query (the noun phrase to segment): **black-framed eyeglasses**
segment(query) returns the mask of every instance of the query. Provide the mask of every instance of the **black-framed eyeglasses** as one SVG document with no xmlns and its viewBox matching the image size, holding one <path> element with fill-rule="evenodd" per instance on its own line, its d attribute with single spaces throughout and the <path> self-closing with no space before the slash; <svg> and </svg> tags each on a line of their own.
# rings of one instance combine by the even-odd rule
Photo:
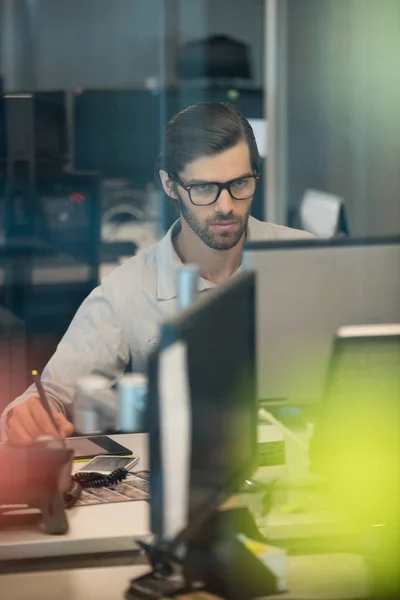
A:
<svg viewBox="0 0 400 600">
<path fill-rule="evenodd" d="M 179 184 L 188 193 L 191 203 L 197 206 L 206 206 L 215 203 L 218 199 L 222 191 L 226 189 L 234 200 L 244 200 L 249 199 L 254 195 L 260 176 L 259 172 L 254 174 L 245 176 L 228 181 L 224 183 L 216 182 L 200 182 L 187 185 L 175 174 L 169 174 L 171 180 Z"/>
</svg>

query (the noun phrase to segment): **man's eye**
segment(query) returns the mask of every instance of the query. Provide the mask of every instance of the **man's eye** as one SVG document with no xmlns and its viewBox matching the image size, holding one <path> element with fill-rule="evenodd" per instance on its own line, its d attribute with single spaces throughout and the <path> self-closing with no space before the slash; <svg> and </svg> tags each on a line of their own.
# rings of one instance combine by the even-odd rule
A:
<svg viewBox="0 0 400 600">
<path fill-rule="evenodd" d="M 232 183 L 233 186 L 238 188 L 243 187 L 247 184 L 248 180 L 246 179 L 238 179 L 233 182 Z"/>
<path fill-rule="evenodd" d="M 200 192 L 207 192 L 211 190 L 212 189 L 212 185 L 208 184 L 199 184 L 195 186 L 195 189 Z"/>
</svg>

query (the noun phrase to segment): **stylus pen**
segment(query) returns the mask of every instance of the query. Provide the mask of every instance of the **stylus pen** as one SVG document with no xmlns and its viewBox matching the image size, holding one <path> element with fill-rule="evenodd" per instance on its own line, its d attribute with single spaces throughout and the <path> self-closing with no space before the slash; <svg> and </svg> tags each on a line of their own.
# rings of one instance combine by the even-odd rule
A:
<svg viewBox="0 0 400 600">
<path fill-rule="evenodd" d="M 33 379 L 37 389 L 41 403 L 43 407 L 46 411 L 51 421 L 57 432 L 58 432 L 58 427 L 54 418 L 53 413 L 48 400 L 45 392 L 42 385 L 38 372 L 34 369 L 32 372 Z"/>
</svg>

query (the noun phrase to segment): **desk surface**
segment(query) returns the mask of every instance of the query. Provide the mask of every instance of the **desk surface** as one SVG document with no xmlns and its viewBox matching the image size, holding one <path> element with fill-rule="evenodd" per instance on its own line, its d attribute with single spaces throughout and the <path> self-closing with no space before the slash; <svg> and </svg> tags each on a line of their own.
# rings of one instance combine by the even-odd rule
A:
<svg viewBox="0 0 400 600">
<path fill-rule="evenodd" d="M 69 534 L 62 536 L 43 535 L 37 528 L 0 532 L 0 562 L 12 559 L 76 556 L 80 554 L 125 551 L 135 549 L 136 545 L 134 540 L 149 534 L 149 503 L 142 501 L 124 503 L 78 507 L 68 512 L 70 527 Z M 69 569 L 0 575 L 1 600 L 10 600 L 82 600 L 93 597 L 97 600 L 122 599 L 131 578 L 140 576 L 148 571 L 148 566 L 142 565 Z M 367 597 L 367 588 L 365 567 L 361 556 L 346 554 L 337 555 L 295 556 L 288 558 L 288 578 L 289 592 L 278 596 L 269 596 L 268 600 L 356 600 Z M 140 456 L 139 469 L 148 467 L 147 435 L 143 434 L 114 436 L 121 443 Z M 193 598 L 197 600 L 205 600 L 210 597 L 198 593 Z"/>
<path fill-rule="evenodd" d="M 0 576 L 1 600 L 86 600 L 90 598 L 98 600 L 122 599 L 131 579 L 142 575 L 150 570 L 147 565 L 82 569 L 34 573 L 21 573 Z M 359 600 L 367 597 L 367 587 L 365 569 L 361 557 L 343 554 L 339 555 L 297 556 L 288 558 L 288 582 L 290 590 L 286 593 L 268 596 L 267 600 Z M 185 596 L 185 600 L 209 600 L 211 596 L 201 593 Z"/>
<path fill-rule="evenodd" d="M 38 527 L 25 528 L 0 531 L 0 561 L 6 560 L 78 555 L 79 554 L 124 551 L 131 550 L 137 547 L 134 540 L 146 537 L 150 530 L 150 507 L 147 501 L 133 501 L 128 502 L 89 506 L 80 506 L 67 511 L 70 528 L 68 534 L 61 536 L 55 536 L 42 533 Z M 136 470 L 148 468 L 147 434 L 128 434 L 130 435 L 111 436 L 140 457 Z"/>
<path fill-rule="evenodd" d="M 20 263 L 16 263 L 14 270 L 12 268 L 12 261 L 5 261 L 7 268 L 3 265 L 0 265 L 0 285 L 47 285 L 84 283 L 88 281 L 90 274 L 90 266 L 87 262 L 80 261 L 68 255 L 58 255 L 43 257 L 34 257 L 25 264 L 23 269 L 21 269 Z"/>
</svg>

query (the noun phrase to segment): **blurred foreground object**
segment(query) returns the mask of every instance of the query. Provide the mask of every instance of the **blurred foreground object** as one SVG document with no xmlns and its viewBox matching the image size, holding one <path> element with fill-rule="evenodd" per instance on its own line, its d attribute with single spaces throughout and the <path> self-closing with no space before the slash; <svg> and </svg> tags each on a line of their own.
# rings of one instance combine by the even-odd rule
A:
<svg viewBox="0 0 400 600">
<path fill-rule="evenodd" d="M 400 599 L 400 572 L 398 566 L 400 551 L 400 323 L 392 324 L 341 327 L 337 334 L 319 421 L 317 422 L 311 448 L 312 466 L 326 481 L 336 503 L 353 519 L 362 526 L 365 532 L 365 556 L 369 569 L 372 597 L 382 599 Z"/>
<path fill-rule="evenodd" d="M 24 514 L 20 511 L 34 508 L 40 510 L 45 531 L 51 534 L 65 534 L 68 530 L 68 523 L 64 508 L 64 494 L 70 489 L 73 451 L 66 448 L 62 440 L 49 437 L 42 437 L 28 447 L 19 447 L 8 444 L 0 444 L 0 530 L 5 526 L 15 524 L 24 520 Z"/>
</svg>

